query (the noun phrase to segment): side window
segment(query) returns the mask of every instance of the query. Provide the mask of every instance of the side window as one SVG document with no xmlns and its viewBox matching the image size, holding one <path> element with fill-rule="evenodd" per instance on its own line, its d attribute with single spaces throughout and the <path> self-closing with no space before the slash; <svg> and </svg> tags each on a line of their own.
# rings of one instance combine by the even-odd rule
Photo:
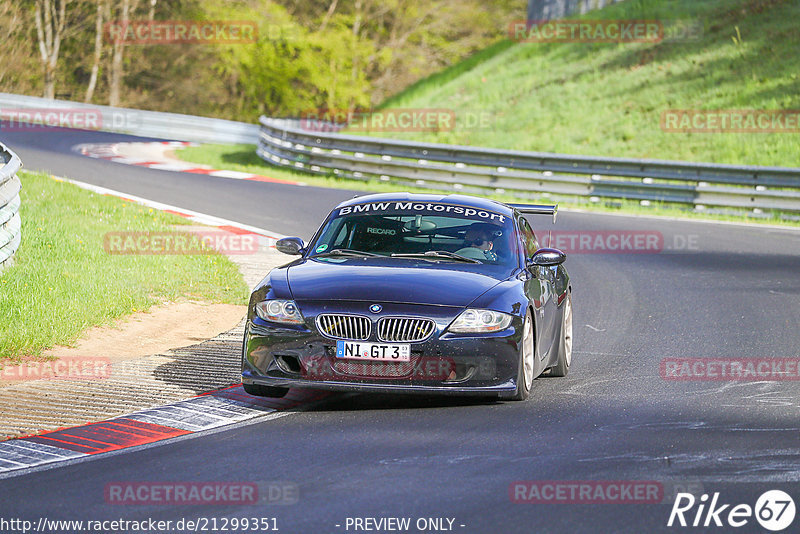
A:
<svg viewBox="0 0 800 534">
<path fill-rule="evenodd" d="M 522 234 L 522 239 L 526 257 L 530 258 L 540 247 L 535 235 L 532 229 L 527 221 L 524 217 L 520 217 L 519 224 Z"/>
</svg>

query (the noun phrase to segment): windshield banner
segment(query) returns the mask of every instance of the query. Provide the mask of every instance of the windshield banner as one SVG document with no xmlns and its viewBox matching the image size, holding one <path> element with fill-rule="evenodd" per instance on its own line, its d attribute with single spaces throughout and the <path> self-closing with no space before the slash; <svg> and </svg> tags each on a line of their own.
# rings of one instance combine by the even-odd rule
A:
<svg viewBox="0 0 800 534">
<path fill-rule="evenodd" d="M 382 215 L 419 215 L 440 216 L 444 215 L 459 216 L 470 219 L 485 221 L 496 221 L 502 224 L 506 222 L 506 216 L 496 213 L 471 207 L 438 203 L 391 201 L 353 205 L 340 208 L 338 214 L 339 216 L 358 213 Z"/>
</svg>

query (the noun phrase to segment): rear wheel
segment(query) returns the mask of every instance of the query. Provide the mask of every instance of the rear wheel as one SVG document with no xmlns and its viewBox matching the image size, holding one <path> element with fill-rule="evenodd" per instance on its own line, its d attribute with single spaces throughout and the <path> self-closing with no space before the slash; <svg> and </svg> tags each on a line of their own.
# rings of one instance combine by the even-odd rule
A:
<svg viewBox="0 0 800 534">
<path fill-rule="evenodd" d="M 282 398 L 289 392 L 289 388 L 266 386 L 255 384 L 243 384 L 244 391 L 249 394 L 254 396 L 265 397 Z"/>
<path fill-rule="evenodd" d="M 519 368 L 517 378 L 517 388 L 513 400 L 523 401 L 529 398 L 534 377 L 535 359 L 535 352 L 533 326 L 533 321 L 529 310 L 523 324 L 523 334 L 521 344 Z"/>
<path fill-rule="evenodd" d="M 572 355 L 573 333 L 572 307 L 571 298 L 571 292 L 568 292 L 565 302 L 564 315 L 562 326 L 561 339 L 557 364 L 551 368 L 549 376 L 554 377 L 562 377 L 567 376 L 570 367 Z"/>
</svg>

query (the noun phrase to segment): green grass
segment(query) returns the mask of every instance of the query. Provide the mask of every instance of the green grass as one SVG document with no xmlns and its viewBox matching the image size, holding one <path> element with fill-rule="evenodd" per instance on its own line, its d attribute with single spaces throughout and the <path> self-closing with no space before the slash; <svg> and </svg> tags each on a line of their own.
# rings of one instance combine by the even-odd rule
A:
<svg viewBox="0 0 800 534">
<path fill-rule="evenodd" d="M 104 236 L 107 232 L 142 231 L 168 231 L 186 222 L 181 218 L 112 197 L 95 194 L 42 174 L 24 172 L 20 174 L 23 185 L 21 210 L 23 239 L 14 265 L 0 274 L 0 360 L 17 362 L 55 345 L 73 343 L 87 328 L 111 323 L 117 319 L 138 311 L 144 311 L 157 303 L 188 299 L 208 302 L 242 304 L 246 302 L 247 288 L 236 266 L 222 255 L 110 255 L 103 250 Z"/>
<path fill-rule="evenodd" d="M 662 111 L 673 109 L 736 109 L 799 110 L 800 102 L 800 1 L 788 0 L 628 0 L 584 16 L 591 19 L 679 19 L 701 23 L 704 28 L 700 39 L 657 43 L 588 44 L 584 43 L 501 43 L 443 73 L 429 77 L 392 98 L 383 107 L 454 109 L 457 119 L 455 130 L 424 133 L 375 132 L 371 135 L 426 141 L 572 154 L 694 161 L 721 163 L 800 167 L 800 133 L 667 133 L 660 128 Z M 482 127 L 467 127 L 460 118 L 478 112 L 485 114 L 489 120 Z"/>
<path fill-rule="evenodd" d="M 314 186 L 376 192 L 396 192 L 401 191 L 427 193 L 441 191 L 415 186 L 372 180 L 368 181 L 309 174 L 272 166 L 261 159 L 256 153 L 255 145 L 240 144 L 236 145 L 207 144 L 198 146 L 182 148 L 175 151 L 176 156 L 186 161 L 210 166 L 214 168 L 252 173 L 279 179 L 305 183 Z M 688 206 L 674 205 L 655 202 L 646 207 L 635 201 L 606 201 L 598 203 L 590 203 L 586 201 L 566 201 L 558 199 L 559 206 L 566 208 L 577 208 L 593 211 L 684 218 L 698 220 L 709 220 L 766 224 L 777 224 L 787 226 L 800 226 L 800 221 L 780 219 L 780 214 L 767 214 L 758 218 L 742 215 L 705 213 L 692 211 Z M 466 192 L 505 202 L 553 202 L 554 200 L 544 195 L 532 198 L 522 198 L 509 193 L 500 194 L 488 189 L 478 193 Z"/>
<path fill-rule="evenodd" d="M 698 39 L 637 44 L 537 43 L 500 42 L 447 69 L 418 82 L 383 103 L 380 108 L 442 108 L 455 110 L 457 126 L 449 132 L 353 132 L 359 134 L 423 141 L 559 153 L 756 165 L 800 167 L 800 133 L 669 133 L 661 130 L 662 111 L 674 109 L 800 109 L 800 0 L 628 0 L 584 16 L 591 19 L 654 19 L 699 24 L 703 29 Z M 377 191 L 425 191 L 417 187 L 313 176 L 275 168 L 260 160 L 252 146 L 205 145 L 178 151 L 180 158 L 217 167 L 256 173 L 321 186 Z M 644 208 L 634 201 L 587 202 L 561 200 L 560 205 L 599 211 L 611 211 L 701 219 L 797 225 L 797 221 L 783 221 L 778 214 L 756 217 L 691 212 L 689 206 L 656 204 Z M 488 191 L 484 195 L 503 200 L 520 200 Z M 467 126 L 467 119 L 483 119 L 481 126 Z"/>
</svg>

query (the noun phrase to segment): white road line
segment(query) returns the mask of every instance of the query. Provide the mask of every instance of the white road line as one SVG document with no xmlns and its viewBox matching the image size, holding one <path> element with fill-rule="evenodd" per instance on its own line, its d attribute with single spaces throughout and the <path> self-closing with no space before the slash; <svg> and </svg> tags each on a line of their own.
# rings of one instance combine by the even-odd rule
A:
<svg viewBox="0 0 800 534">
<path fill-rule="evenodd" d="M 100 194 L 115 196 L 149 207 L 163 211 L 167 210 L 184 214 L 188 216 L 192 220 L 212 226 L 233 226 L 248 231 L 265 236 L 272 239 L 279 239 L 285 236 L 279 233 L 238 222 L 166 204 L 121 192 L 87 183 L 62 177 L 53 176 L 55 179 L 72 184 L 87 190 Z"/>
<path fill-rule="evenodd" d="M 165 164 L 152 164 L 147 166 L 148 168 L 158 170 L 176 171 L 177 172 L 198 168 L 198 165 L 189 165 L 169 164 L 163 163 Z"/>
<path fill-rule="evenodd" d="M 236 171 L 219 170 L 208 173 L 210 176 L 237 179 L 246 179 L 258 176 L 254 174 Z"/>
</svg>

